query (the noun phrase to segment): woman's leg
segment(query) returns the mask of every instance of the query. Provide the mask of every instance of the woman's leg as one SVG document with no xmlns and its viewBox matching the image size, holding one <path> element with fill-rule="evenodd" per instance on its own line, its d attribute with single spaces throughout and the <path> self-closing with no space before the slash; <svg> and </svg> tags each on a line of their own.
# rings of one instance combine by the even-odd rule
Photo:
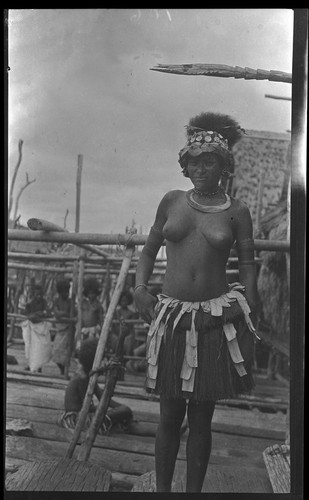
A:
<svg viewBox="0 0 309 500">
<path fill-rule="evenodd" d="M 175 465 L 180 442 L 180 430 L 186 411 L 186 403 L 185 399 L 168 399 L 160 398 L 160 421 L 156 435 L 155 450 L 156 480 L 157 492 L 170 492 Z"/>
<path fill-rule="evenodd" d="M 215 403 L 210 401 L 204 402 L 199 402 L 192 400 L 188 404 L 188 412 L 187 410 L 189 429 L 189 433 L 187 441 L 187 479 L 186 492 L 201 492 L 207 468 L 210 455 L 212 438 L 211 433 L 211 423 L 215 407 Z"/>
</svg>

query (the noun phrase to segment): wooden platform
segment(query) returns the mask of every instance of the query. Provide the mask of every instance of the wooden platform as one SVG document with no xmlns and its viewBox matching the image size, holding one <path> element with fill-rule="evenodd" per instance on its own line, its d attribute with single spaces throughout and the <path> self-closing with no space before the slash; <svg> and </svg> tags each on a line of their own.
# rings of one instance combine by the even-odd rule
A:
<svg viewBox="0 0 309 500">
<path fill-rule="evenodd" d="M 288 390 L 282 383 L 259 378 L 254 395 L 222 402 L 216 406 L 213 422 L 213 447 L 209 466 L 203 488 L 204 492 L 272 493 L 273 491 L 262 455 L 266 448 L 284 443 L 286 428 L 286 411 L 288 400 Z M 32 424 L 32 435 L 6 435 L 6 462 L 7 478 L 23 464 L 44 459 L 62 459 L 72 436 L 72 431 L 57 426 L 56 421 L 63 408 L 64 393 L 67 381 L 59 377 L 57 366 L 51 362 L 43 369 L 43 375 L 24 373 L 25 362 L 22 345 L 13 345 L 8 348 L 8 353 L 15 356 L 18 361 L 18 365 L 8 365 L 6 419 L 25 419 Z M 99 465 L 111 471 L 110 491 L 130 491 L 139 477 L 148 472 L 154 471 L 154 436 L 145 437 L 120 433 L 113 433 L 108 436 L 97 436 L 88 463 Z M 157 400 L 149 400 L 143 387 L 145 377 L 126 374 L 125 380 L 117 384 L 114 399 L 131 407 L 135 420 L 151 423 L 155 432 L 159 419 L 159 404 Z M 174 491 L 183 491 L 186 466 L 185 457 L 186 434 L 181 437 L 181 444 L 176 465 Z M 71 375 L 76 367 L 72 366 Z"/>
</svg>

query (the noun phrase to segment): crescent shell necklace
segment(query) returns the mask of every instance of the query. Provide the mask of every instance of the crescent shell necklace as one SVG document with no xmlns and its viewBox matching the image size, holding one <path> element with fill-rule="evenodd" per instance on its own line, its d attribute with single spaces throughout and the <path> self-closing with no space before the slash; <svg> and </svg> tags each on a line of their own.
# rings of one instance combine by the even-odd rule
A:
<svg viewBox="0 0 309 500">
<path fill-rule="evenodd" d="M 189 206 L 198 211 L 206 213 L 215 213 L 223 211 L 228 209 L 231 205 L 231 200 L 228 194 L 224 192 L 226 199 L 225 203 L 221 205 L 213 206 L 204 205 L 200 204 L 193 199 L 193 196 L 194 190 L 192 189 L 186 192 L 186 200 Z"/>
</svg>

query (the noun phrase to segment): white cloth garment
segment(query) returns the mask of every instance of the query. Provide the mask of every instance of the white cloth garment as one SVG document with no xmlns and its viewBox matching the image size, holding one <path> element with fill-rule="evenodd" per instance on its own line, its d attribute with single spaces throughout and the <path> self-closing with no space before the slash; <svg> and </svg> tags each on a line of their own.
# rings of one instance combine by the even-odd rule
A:
<svg viewBox="0 0 309 500">
<path fill-rule="evenodd" d="M 50 333 L 51 324 L 47 321 L 43 321 L 38 323 L 34 323 L 29 320 L 26 320 L 21 323 L 23 339 L 25 344 L 25 356 L 28 361 L 30 371 L 36 371 L 49 361 L 52 359 L 52 345 Z"/>
</svg>

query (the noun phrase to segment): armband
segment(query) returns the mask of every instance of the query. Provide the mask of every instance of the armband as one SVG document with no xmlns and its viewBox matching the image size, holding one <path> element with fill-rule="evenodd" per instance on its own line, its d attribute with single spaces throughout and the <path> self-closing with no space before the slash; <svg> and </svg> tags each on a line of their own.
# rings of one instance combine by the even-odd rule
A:
<svg viewBox="0 0 309 500">
<path fill-rule="evenodd" d="M 237 242 L 237 246 L 239 249 L 250 250 L 254 250 L 254 240 L 251 238 L 247 238 L 247 239 Z"/>
<path fill-rule="evenodd" d="M 246 264 L 253 264 L 254 262 L 254 241 L 252 238 L 248 238 L 237 242 L 236 248 L 237 247 L 238 258 L 239 260 L 239 265 Z"/>
<path fill-rule="evenodd" d="M 134 288 L 134 292 L 135 291 L 140 287 L 143 287 L 147 290 L 148 289 L 146 284 L 138 284 L 140 285 L 136 285 Z"/>
</svg>

